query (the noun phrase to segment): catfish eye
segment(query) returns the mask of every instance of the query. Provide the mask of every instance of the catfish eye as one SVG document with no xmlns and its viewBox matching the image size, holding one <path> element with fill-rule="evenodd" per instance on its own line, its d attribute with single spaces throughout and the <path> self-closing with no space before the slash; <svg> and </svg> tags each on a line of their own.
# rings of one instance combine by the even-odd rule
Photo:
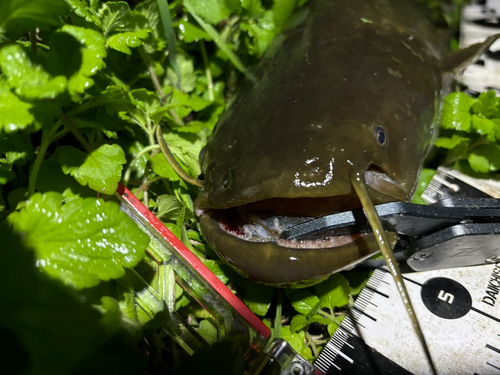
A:
<svg viewBox="0 0 500 375">
<path fill-rule="evenodd" d="M 374 135 L 380 146 L 385 146 L 386 142 L 386 134 L 384 128 L 380 126 L 377 126 L 374 131 Z"/>
</svg>

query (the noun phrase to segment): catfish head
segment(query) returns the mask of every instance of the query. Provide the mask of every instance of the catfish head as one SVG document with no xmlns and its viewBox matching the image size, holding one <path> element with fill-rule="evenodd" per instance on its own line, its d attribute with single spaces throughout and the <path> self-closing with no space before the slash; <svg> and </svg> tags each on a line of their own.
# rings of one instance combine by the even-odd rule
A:
<svg viewBox="0 0 500 375">
<path fill-rule="evenodd" d="M 301 287 L 320 282 L 334 272 L 349 268 L 380 250 L 373 234 L 359 234 L 302 242 L 286 241 L 279 238 L 281 232 L 290 226 L 318 216 L 361 207 L 360 199 L 352 184 L 352 175 L 362 175 L 374 204 L 411 200 L 424 158 L 436 131 L 443 87 L 442 61 L 434 44 L 423 37 L 431 34 L 401 24 L 401 9 L 392 7 L 390 1 L 360 1 L 316 1 L 302 11 L 293 27 L 283 34 L 262 60 L 256 71 L 257 80 L 244 85 L 235 100 L 217 126 L 201 158 L 205 190 L 194 202 L 204 235 L 215 251 L 239 272 L 262 283 L 286 287 Z M 395 243 L 397 236 L 389 232 L 388 242 Z M 418 26 L 432 27 L 423 21 Z"/>
</svg>

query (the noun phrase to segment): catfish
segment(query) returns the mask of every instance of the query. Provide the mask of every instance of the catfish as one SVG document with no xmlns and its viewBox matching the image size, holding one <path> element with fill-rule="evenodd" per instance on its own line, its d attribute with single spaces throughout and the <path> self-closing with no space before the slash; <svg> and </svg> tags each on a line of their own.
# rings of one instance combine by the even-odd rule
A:
<svg viewBox="0 0 500 375">
<path fill-rule="evenodd" d="M 256 78 L 243 85 L 235 100 L 218 123 L 200 159 L 204 182 L 196 182 L 204 191 L 194 202 L 204 236 L 217 253 L 241 274 L 261 283 L 282 287 L 304 287 L 320 282 L 333 273 L 347 269 L 379 251 L 383 254 L 424 350 L 432 373 L 436 371 L 391 248 L 397 239 L 397 234 L 384 231 L 373 205 L 396 201 L 409 201 L 413 195 L 425 157 L 437 133 L 442 99 L 450 89 L 454 77 L 483 53 L 498 37 L 491 37 L 483 43 L 452 53 L 444 54 L 441 34 L 410 0 L 311 0 L 297 15 L 287 30 L 277 37 L 253 73 Z M 353 209 L 363 207 L 373 232 L 296 243 L 280 239 L 279 234 L 289 226 L 312 217 Z M 161 135 L 159 141 L 163 150 L 167 148 Z"/>
<path fill-rule="evenodd" d="M 411 200 L 424 159 L 436 135 L 442 98 L 449 92 L 455 76 L 482 54 L 497 37 L 491 37 L 485 42 L 454 53 L 443 54 L 443 33 L 436 29 L 411 0 L 311 0 L 297 15 L 287 30 L 277 37 L 254 72 L 256 79 L 245 84 L 218 124 L 201 157 L 204 190 L 194 203 L 205 237 L 217 253 L 241 274 L 264 284 L 283 287 L 303 287 L 320 282 L 333 273 L 350 268 L 380 250 L 377 234 L 353 235 L 299 243 L 280 239 L 279 234 L 289 226 L 312 217 L 364 207 L 352 179 L 354 175 L 365 181 L 369 200 L 375 204 Z M 394 244 L 398 237 L 395 233 L 385 232 L 386 244 Z"/>
</svg>

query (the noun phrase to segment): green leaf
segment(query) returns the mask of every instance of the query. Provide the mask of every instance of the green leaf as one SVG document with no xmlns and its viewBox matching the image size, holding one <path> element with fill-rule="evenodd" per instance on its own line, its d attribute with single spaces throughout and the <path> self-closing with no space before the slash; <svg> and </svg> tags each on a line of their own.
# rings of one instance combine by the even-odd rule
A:
<svg viewBox="0 0 500 375">
<path fill-rule="evenodd" d="M 37 257 L 37 265 L 48 274 L 80 289 L 97 285 L 103 280 L 105 281 L 123 276 L 125 272 L 124 268 L 134 267 L 144 256 L 150 238 L 122 211 L 116 203 L 91 198 L 83 199 L 79 198 L 63 205 L 60 193 L 48 193 L 44 195 L 37 193 L 31 197 L 24 208 L 19 212 L 10 215 L 9 219 L 16 232 L 23 233 L 27 244 L 35 250 Z"/>
<path fill-rule="evenodd" d="M 425 169 L 422 169 L 416 189 L 412 199 L 412 203 L 425 204 L 425 202 L 420 198 L 423 192 L 424 192 L 435 173 L 434 169 L 423 168 Z M 357 284 L 352 284 L 349 275 L 353 274 L 353 271 L 346 274 L 348 277 L 351 287 Z M 356 294 L 353 289 L 353 296 L 359 294 L 360 290 L 357 290 Z"/>
<path fill-rule="evenodd" d="M 477 115 L 472 115 L 472 128 L 479 134 L 487 138 L 490 142 L 494 142 L 500 139 L 500 119 L 495 119 L 491 120 L 486 118 L 481 117 Z"/>
<path fill-rule="evenodd" d="M 348 281 L 351 288 L 351 295 L 356 296 L 360 294 L 367 282 L 371 273 L 371 272 L 365 270 L 356 269 L 349 271 L 344 274 Z M 420 188 L 420 183 L 424 182 L 424 179 L 428 183 L 436 171 L 432 169 L 423 169 L 417 190 Z"/>
<path fill-rule="evenodd" d="M 301 331 L 297 333 L 292 333 L 290 327 L 291 326 L 281 327 L 281 337 L 287 341 L 297 353 L 301 353 L 303 351 L 304 347 L 304 343 L 305 335 L 304 331 Z"/>
<path fill-rule="evenodd" d="M 0 82 L 0 131 L 9 132 L 13 132 L 22 129 L 24 129 L 34 121 L 34 115 L 29 111 L 32 107 L 32 105 L 22 100 L 14 94 L 10 92 L 9 88 L 2 82 Z"/>
<path fill-rule="evenodd" d="M 11 373 L 48 374 L 60 375 L 77 372 L 79 363 L 99 347 L 106 338 L 104 327 L 101 325 L 99 312 L 87 304 L 82 303 L 73 292 L 60 283 L 49 278 L 35 267 L 33 252 L 23 242 L 30 239 L 17 236 L 4 222 L 0 224 L 0 238 L 2 238 L 2 249 L 0 253 L 0 283 L 10 286 L 3 291 L 0 307 L 0 344 L 4 350 L 12 346 L 18 349 L 15 354 L 25 359 L 12 364 L 16 367 L 9 367 L 9 361 L 2 363 L 3 369 L 17 370 Z M 8 359 L 4 355 L 1 359 Z"/>
<path fill-rule="evenodd" d="M 44 161 L 41 166 L 39 172 L 39 178 L 37 181 L 37 189 L 39 193 L 57 192 L 61 194 L 64 201 L 65 202 L 78 198 L 91 197 L 95 197 L 95 191 L 91 190 L 89 187 L 80 185 L 72 176 L 64 174 L 64 173 L 59 162 L 59 150 L 54 155 Z"/>
<path fill-rule="evenodd" d="M 307 318 L 305 316 L 298 314 L 293 317 L 290 323 L 290 327 L 289 328 L 292 333 L 295 333 L 303 329 L 309 322 Z"/>
<path fill-rule="evenodd" d="M 198 42 L 201 40 L 212 41 L 211 37 L 202 29 L 197 26 L 186 20 L 181 20 L 179 24 L 179 28 L 183 41 L 188 42 L 186 43 Z"/>
<path fill-rule="evenodd" d="M 332 322 L 328 324 L 327 328 L 328 332 L 330 335 L 331 336 L 333 335 L 340 325 L 342 321 L 344 318 L 344 316 L 340 316 L 342 317 L 336 318 L 338 319 L 338 323 L 333 321 Z"/>
<path fill-rule="evenodd" d="M 189 168 L 189 173 L 194 177 L 200 176 L 201 170 L 198 161 L 199 154 L 206 143 L 208 137 L 208 133 L 207 129 L 202 129 L 204 130 L 197 133 L 198 134 L 186 133 L 182 134 L 175 132 L 164 133 L 165 140 L 169 146 L 173 154 L 180 159 L 181 163 L 185 165 Z"/>
<path fill-rule="evenodd" d="M 138 89 L 130 92 L 130 96 L 133 104 L 136 108 L 128 112 L 128 114 L 122 113 L 122 117 L 127 120 L 140 126 L 146 131 L 148 131 L 153 116 L 157 111 L 161 110 L 159 105 L 158 96 L 154 93 L 145 89 Z"/>
<path fill-rule="evenodd" d="M 451 129 L 469 132 L 471 128 L 471 116 L 470 111 L 471 107 L 474 103 L 474 99 L 463 93 L 457 92 L 450 94 L 446 97 L 443 105 L 441 125 L 443 129 Z"/>
<path fill-rule="evenodd" d="M 35 150 L 32 145 L 30 140 L 30 136 L 21 131 L 7 134 L 0 134 L 0 153 L 5 153 L 7 160 L 13 164 L 20 166 L 24 165 L 29 161 L 33 161 L 35 154 Z"/>
<path fill-rule="evenodd" d="M 150 164 L 152 169 L 154 173 L 171 181 L 176 181 L 180 180 L 180 179 L 176 172 L 172 168 L 163 155 L 161 153 L 154 156 L 153 158 L 149 159 Z"/>
<path fill-rule="evenodd" d="M 232 270 L 228 265 L 223 262 L 219 260 L 203 260 L 203 262 L 210 270 L 213 273 L 219 278 L 219 280 L 225 284 L 229 281 L 230 277 L 232 274 Z"/>
<path fill-rule="evenodd" d="M 10 181 L 17 177 L 15 173 L 15 172 L 12 171 L 12 164 L 6 160 L 2 159 L 0 159 L 0 185 L 2 185 L 6 184 Z"/>
<path fill-rule="evenodd" d="M 216 25 L 224 19 L 230 16 L 231 12 L 227 6 L 225 0 L 214 0 L 205 2 L 195 1 L 189 1 L 190 6 L 189 10 L 193 12 L 198 16 L 202 18 L 213 25 Z"/>
<path fill-rule="evenodd" d="M 236 280 L 235 284 L 238 290 L 238 292 L 242 297 L 243 302 L 256 314 L 260 316 L 265 316 L 271 304 L 272 299 L 274 295 L 274 288 L 269 287 L 256 283 L 241 277 Z"/>
<path fill-rule="evenodd" d="M 274 0 L 273 3 L 272 11 L 274 22 L 276 26 L 277 32 L 281 31 L 288 21 L 296 8 L 300 0 Z"/>
<path fill-rule="evenodd" d="M 124 28 L 129 21 L 130 13 L 130 9 L 128 3 L 122 1 L 117 2 L 109 2 L 105 3 L 101 11 L 101 26 L 103 30 L 104 35 L 108 35 L 112 31 L 118 29 Z"/>
<path fill-rule="evenodd" d="M 194 90 L 196 86 L 196 81 L 198 76 L 194 69 L 194 64 L 192 59 L 188 57 L 183 54 L 178 54 L 177 59 L 180 69 L 181 77 L 180 88 L 184 93 L 188 93 Z M 170 91 L 169 86 L 173 87 L 177 87 L 178 83 L 178 78 L 173 68 L 169 67 L 167 70 L 167 74 L 164 83 L 164 91 Z"/>
<path fill-rule="evenodd" d="M 500 170 L 500 150 L 497 146 L 493 145 L 488 145 L 484 144 L 477 147 L 472 150 L 468 157 L 468 161 L 472 169 L 476 172 L 483 173 L 494 172 Z"/>
<path fill-rule="evenodd" d="M 211 345 L 217 342 L 218 336 L 217 328 L 207 319 L 205 319 L 200 322 L 199 328 L 194 329 Z"/>
<path fill-rule="evenodd" d="M 472 112 L 484 118 L 496 118 L 500 117 L 500 98 L 497 97 L 494 90 L 489 90 L 491 91 L 481 93 L 471 108 Z"/>
<path fill-rule="evenodd" d="M 181 212 L 183 205 L 176 197 L 172 195 L 164 194 L 157 197 L 156 203 L 156 208 L 157 212 L 156 213 L 157 217 L 164 221 L 176 222 Z"/>
<path fill-rule="evenodd" d="M 126 162 L 125 154 L 121 147 L 115 144 L 111 145 L 107 144 L 103 144 L 89 154 L 87 154 L 71 146 L 60 146 L 59 161 L 65 174 L 70 174 L 83 186 L 87 185 L 92 189 L 99 192 L 107 194 L 113 194 L 116 190 L 121 177 L 121 173 L 123 166 Z"/>
<path fill-rule="evenodd" d="M 349 297 L 351 289 L 347 280 L 342 274 L 337 273 L 332 275 L 328 279 L 321 283 L 314 286 L 313 288 L 316 296 L 319 297 L 321 306 L 332 310 L 337 307 L 341 307 L 346 305 L 349 301 Z"/>
<path fill-rule="evenodd" d="M 99 26 L 101 23 L 96 11 L 90 6 L 86 0 L 65 0 L 70 6 L 73 11 L 79 16 L 83 18 L 88 22 L 93 23 Z"/>
<path fill-rule="evenodd" d="M 36 29 L 37 27 L 43 30 L 50 27 L 57 27 L 61 25 L 61 17 L 65 17 L 69 10 L 68 6 L 64 0 L 51 0 L 50 2 L 35 0 L 2 0 L 0 3 L 0 27 L 11 28 L 15 27 L 16 36 L 18 37 L 22 34 Z"/>
<path fill-rule="evenodd" d="M 130 48 L 135 48 L 141 46 L 143 42 L 142 40 L 147 38 L 149 34 L 147 30 L 137 30 L 139 31 L 125 32 L 121 33 L 110 36 L 107 40 L 107 45 L 111 48 L 131 56 L 131 52 Z"/>
<path fill-rule="evenodd" d="M 65 91 L 67 83 L 67 79 L 61 75 L 54 77 L 47 73 L 41 64 L 32 61 L 23 47 L 19 45 L 10 45 L 3 47 L 0 51 L 0 66 L 6 78 L 6 83 L 20 96 L 27 99 L 52 99 Z M 18 102 L 14 104 L 21 105 Z"/>
<path fill-rule="evenodd" d="M 441 137 L 436 140 L 435 145 L 438 147 L 448 149 L 453 149 L 457 147 L 459 147 L 463 148 L 463 152 L 461 153 L 465 152 L 465 148 L 467 147 L 469 140 L 469 138 L 460 135 L 455 133 L 456 134 L 453 134 L 451 138 Z"/>
<path fill-rule="evenodd" d="M 108 86 L 106 90 L 94 96 L 94 105 L 100 105 L 105 106 L 107 113 L 112 114 L 116 114 L 121 111 L 131 110 L 135 107 L 129 94 L 123 87 L 115 86 Z"/>
<path fill-rule="evenodd" d="M 294 309 L 301 314 L 308 315 L 319 307 L 320 302 L 319 298 L 308 291 L 303 289 L 284 289 Z"/>
<path fill-rule="evenodd" d="M 102 34 L 94 30 L 78 27 L 71 25 L 65 25 L 60 32 L 68 34 L 75 38 L 79 46 L 79 52 L 81 55 L 81 60 L 79 65 L 75 70 L 68 78 L 68 90 L 71 95 L 81 94 L 95 83 L 91 77 L 95 75 L 106 66 L 104 60 L 107 55 L 105 40 Z M 56 43 L 56 38 L 57 32 L 52 37 L 57 48 L 51 49 L 50 58 L 56 60 L 67 61 L 68 57 L 66 54 L 64 46 Z M 60 39 L 67 40 L 65 37 Z M 53 42 L 51 41 L 51 47 Z"/>
</svg>

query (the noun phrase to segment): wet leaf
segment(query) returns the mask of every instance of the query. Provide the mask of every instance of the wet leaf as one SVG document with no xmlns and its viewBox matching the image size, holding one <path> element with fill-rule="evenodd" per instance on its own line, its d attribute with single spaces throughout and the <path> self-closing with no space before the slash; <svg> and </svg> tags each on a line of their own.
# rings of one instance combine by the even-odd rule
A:
<svg viewBox="0 0 500 375">
<path fill-rule="evenodd" d="M 483 173 L 494 172 L 500 170 L 500 150 L 497 146 L 493 145 L 480 145 L 472 150 L 468 158 L 469 163 L 472 169 L 476 172 Z"/>
<path fill-rule="evenodd" d="M 319 307 L 320 302 L 319 298 L 308 291 L 303 289 L 284 289 L 294 309 L 301 314 L 307 315 Z"/>
<path fill-rule="evenodd" d="M 121 173 L 123 166 L 126 162 L 125 153 L 119 145 L 104 144 L 93 150 L 89 155 L 71 146 L 63 146 L 59 148 L 59 161 L 65 174 L 70 174 L 83 186 L 87 185 L 93 190 L 110 195 L 114 193 L 121 178 Z"/>
<path fill-rule="evenodd" d="M 347 280 L 343 275 L 338 273 L 331 275 L 328 279 L 321 283 L 314 286 L 313 288 L 316 296 L 319 297 L 321 307 L 327 308 L 332 310 L 337 307 L 341 307 L 346 305 L 349 301 L 349 297 L 351 289 Z"/>
<path fill-rule="evenodd" d="M 227 17 L 231 14 L 231 12 L 227 5 L 225 0 L 199 1 L 190 1 L 189 2 L 195 14 L 201 17 L 208 22 L 215 25 Z"/>
<path fill-rule="evenodd" d="M 479 134 L 487 138 L 490 142 L 494 142 L 500 139 L 500 119 L 489 119 L 481 117 L 477 115 L 472 115 L 472 128 Z"/>
<path fill-rule="evenodd" d="M 451 129 L 469 132 L 471 128 L 471 119 L 470 108 L 474 103 L 474 99 L 463 93 L 455 92 L 446 97 L 443 105 L 441 125 L 443 129 Z"/>
<path fill-rule="evenodd" d="M 271 304 L 272 299 L 274 295 L 274 288 L 269 287 L 256 283 L 244 278 L 238 278 L 235 283 L 239 293 L 242 297 L 243 302 L 256 314 L 260 316 L 265 316 Z"/>
<path fill-rule="evenodd" d="M 95 75 L 106 66 L 104 59 L 107 55 L 105 44 L 105 40 L 102 34 L 94 30 L 78 27 L 71 25 L 65 25 L 61 31 L 74 37 L 79 44 L 79 49 L 81 56 L 81 61 L 80 65 L 68 79 L 68 89 L 71 95 L 80 94 L 93 85 L 94 81 L 91 77 Z M 56 54 L 64 54 L 64 49 L 58 48 Z M 62 57 L 58 56 L 57 59 L 65 59 Z"/>
<path fill-rule="evenodd" d="M 144 30 L 137 30 L 139 31 L 125 32 L 121 33 L 110 36 L 107 40 L 107 45 L 111 48 L 131 56 L 131 52 L 130 48 L 134 48 L 138 47 L 142 45 L 144 39 L 148 38 L 148 31 Z"/>
<path fill-rule="evenodd" d="M 126 214 L 122 212 L 116 203 L 90 198 L 83 199 L 77 198 L 63 205 L 61 195 L 57 193 L 48 193 L 44 195 L 38 193 L 32 196 L 21 211 L 8 217 L 16 232 L 24 233 L 27 244 L 35 250 L 37 257 L 37 265 L 48 274 L 80 289 L 97 285 L 103 280 L 115 279 L 124 275 L 124 267 L 133 267 L 144 257 L 144 251 L 150 240 Z"/>
<path fill-rule="evenodd" d="M 188 43 L 194 42 L 198 42 L 201 40 L 211 41 L 211 38 L 204 30 L 188 21 L 182 19 L 179 24 L 179 29 L 184 41 Z"/>
<path fill-rule="evenodd" d="M 32 107 L 32 105 L 22 100 L 10 91 L 9 89 L 4 83 L 0 82 L 0 131 L 9 132 L 13 132 L 21 129 L 25 129 L 27 126 L 34 122 L 34 115 L 29 111 Z"/>
<path fill-rule="evenodd" d="M 58 375 L 71 373 L 78 368 L 78 364 L 100 346 L 105 339 L 104 328 L 100 323 L 100 313 L 89 305 L 82 303 L 73 292 L 57 281 L 51 279 L 35 267 L 35 261 L 32 250 L 23 242 L 30 242 L 30 236 L 23 239 L 17 235 L 3 222 L 0 226 L 0 237 L 4 243 L 0 252 L 0 283 L 11 285 L 3 291 L 0 307 L 0 342 L 3 348 L 19 343 L 17 354 L 24 354 L 24 360 L 15 364 L 14 370 L 25 369 L 24 373 L 37 374 L 47 373 Z M 3 368 L 9 372 L 9 366 L 4 361 Z M 6 330 L 15 336 L 7 336 Z"/>
<path fill-rule="evenodd" d="M 427 204 L 421 198 L 422 193 L 424 192 L 435 173 L 434 169 L 423 168 L 421 173 L 417 185 L 414 195 L 412 199 L 412 203 L 423 204 Z M 349 280 L 351 287 L 353 287 L 353 285 L 357 285 L 358 278 L 356 278 L 352 275 L 355 275 L 354 271 L 349 271 L 346 275 Z M 355 295 L 359 294 L 360 290 L 359 288 L 354 289 L 356 290 L 352 290 L 352 294 Z M 360 277 L 367 280 L 368 275 L 364 274 Z M 357 281 L 354 284 L 350 281 L 352 277 L 352 281 Z M 363 283 L 362 287 L 365 285 Z"/>
<path fill-rule="evenodd" d="M 66 90 L 67 82 L 66 77 L 59 75 L 54 77 L 49 74 L 40 63 L 33 62 L 24 48 L 19 45 L 10 45 L 3 47 L 0 51 L 0 66 L 6 78 L 7 85 L 14 90 L 16 94 L 25 99 L 53 99 Z M 12 102 L 19 106 L 20 102 Z"/>
<path fill-rule="evenodd" d="M 493 90 L 489 90 L 491 91 L 481 93 L 474 103 L 471 108 L 472 112 L 484 118 L 496 118 L 500 117 L 500 98 L 496 97 L 496 92 Z"/>
<path fill-rule="evenodd" d="M 205 319 L 201 321 L 199 326 L 196 330 L 210 345 L 215 343 L 216 341 L 217 343 L 218 335 L 217 328 L 207 319 Z"/>
<path fill-rule="evenodd" d="M 158 175 L 166 178 L 171 181 L 176 181 L 180 180 L 180 178 L 167 161 L 161 153 L 156 155 L 152 158 L 149 161 L 151 165 L 152 170 Z"/>
<path fill-rule="evenodd" d="M 101 26 L 103 30 L 104 35 L 108 35 L 111 31 L 125 27 L 129 21 L 130 13 L 130 9 L 128 3 L 121 1 L 116 2 L 107 2 L 104 6 L 101 12 Z"/>
</svg>

